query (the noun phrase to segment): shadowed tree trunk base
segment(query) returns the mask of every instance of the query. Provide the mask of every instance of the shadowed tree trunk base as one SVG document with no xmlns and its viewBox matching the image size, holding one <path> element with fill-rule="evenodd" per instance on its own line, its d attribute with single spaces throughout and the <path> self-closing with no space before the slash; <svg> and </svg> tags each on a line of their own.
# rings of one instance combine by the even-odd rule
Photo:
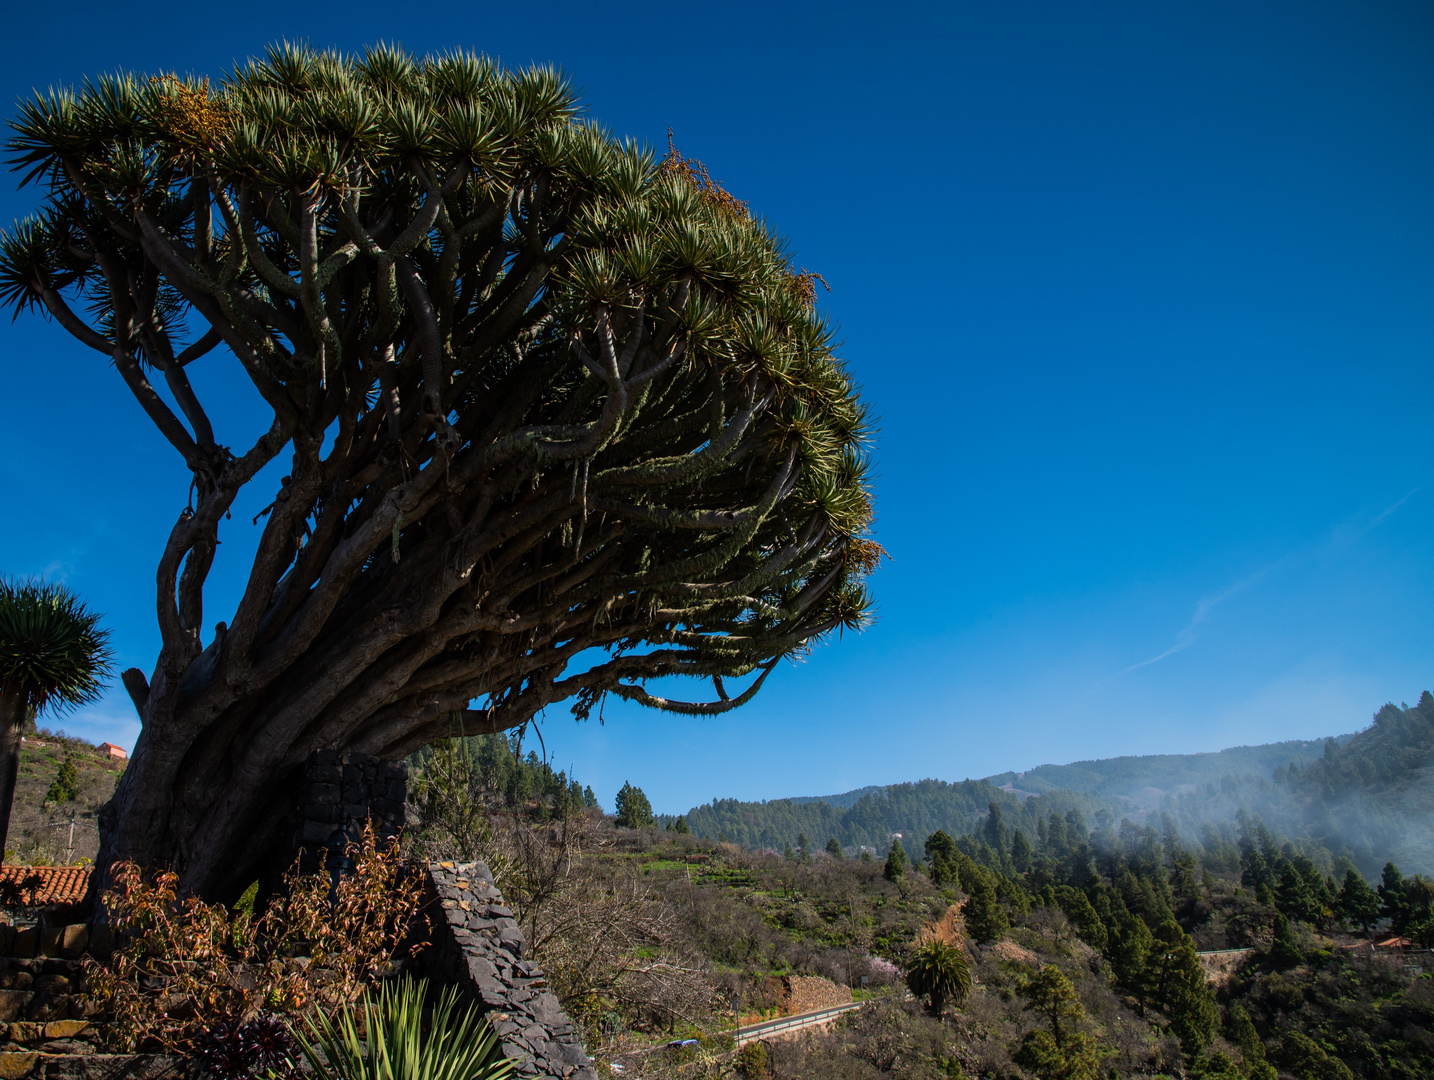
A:
<svg viewBox="0 0 1434 1080">
<path fill-rule="evenodd" d="M 0 852 L 3 852 L 8 839 L 8 829 L 17 782 L 19 761 L 25 712 L 24 702 L 19 695 L 0 691 Z"/>
</svg>

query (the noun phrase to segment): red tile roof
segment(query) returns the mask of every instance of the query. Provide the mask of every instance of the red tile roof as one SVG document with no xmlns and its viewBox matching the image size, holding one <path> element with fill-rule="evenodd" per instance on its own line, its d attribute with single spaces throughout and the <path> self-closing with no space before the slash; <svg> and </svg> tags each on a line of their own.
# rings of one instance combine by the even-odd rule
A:
<svg viewBox="0 0 1434 1080">
<path fill-rule="evenodd" d="M 79 902 L 85 896 L 93 867 L 40 867 L 0 865 L 0 885 L 14 885 L 20 888 L 22 898 L 32 905 L 44 906 Z M 40 878 L 38 884 L 31 883 L 31 878 Z"/>
</svg>

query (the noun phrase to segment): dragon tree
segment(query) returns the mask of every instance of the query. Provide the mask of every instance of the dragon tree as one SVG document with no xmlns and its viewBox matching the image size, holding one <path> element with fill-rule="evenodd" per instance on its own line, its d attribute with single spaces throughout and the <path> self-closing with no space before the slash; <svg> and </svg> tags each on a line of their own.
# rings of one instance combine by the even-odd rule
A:
<svg viewBox="0 0 1434 1080">
<path fill-rule="evenodd" d="M 130 765 L 103 816 L 99 866 L 121 859 L 174 864 L 186 890 L 224 899 L 254 879 L 290 811 L 303 759 L 321 747 L 395 758 L 443 736 L 510 730 L 562 700 L 582 719 L 608 694 L 675 713 L 716 714 L 750 701 L 780 662 L 867 618 L 866 580 L 881 552 L 870 536 L 865 410 L 815 303 L 814 275 L 795 269 L 782 241 L 692 160 L 656 154 L 582 120 L 573 90 L 552 70 L 506 71 L 473 54 L 414 57 L 387 47 L 349 56 L 278 45 L 221 80 L 120 74 L 22 101 L 8 142 L 9 162 L 39 194 L 39 209 L 0 237 L 0 298 L 16 312 L 38 311 L 99 355 L 193 474 L 155 571 L 160 650 L 152 671 L 122 676 L 143 724 Z M 239 493 L 281 454 L 284 476 L 255 525 L 258 546 L 238 603 L 205 631 L 205 589 L 221 534 Z M 192 371 L 237 363 L 255 394 L 249 435 L 216 431 Z M 697 680 L 683 701 L 665 694 L 673 676 Z"/>
</svg>

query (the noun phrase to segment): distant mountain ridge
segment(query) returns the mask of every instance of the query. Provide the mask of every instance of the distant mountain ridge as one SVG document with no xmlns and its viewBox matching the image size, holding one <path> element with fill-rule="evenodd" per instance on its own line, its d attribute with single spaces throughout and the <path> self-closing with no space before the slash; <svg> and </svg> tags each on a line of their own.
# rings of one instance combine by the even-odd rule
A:
<svg viewBox="0 0 1434 1080">
<path fill-rule="evenodd" d="M 1009 771 L 987 776 L 980 781 L 1002 789 L 1014 788 L 1013 794 L 1038 795 L 1058 790 L 1074 791 L 1107 799 L 1127 799 L 1143 809 L 1152 809 L 1150 791 L 1169 795 L 1228 776 L 1253 776 L 1269 781 L 1278 769 L 1294 764 L 1301 767 L 1323 758 L 1325 739 L 1287 741 L 1190 754 L 1127 755 L 1108 759 L 1083 760 L 1064 765 L 1046 764 L 1021 772 Z M 788 797 L 785 801 L 800 805 L 821 802 L 840 809 L 850 808 L 867 795 L 879 793 L 897 785 L 870 785 L 835 795 Z M 1348 734 L 1334 737 L 1337 744 L 1343 745 L 1355 736 Z"/>
<path fill-rule="evenodd" d="M 1074 813 L 1110 828 L 1127 818 L 1227 849 L 1248 815 L 1258 815 L 1284 835 L 1326 849 L 1329 858 L 1348 858 L 1369 874 L 1391 858 L 1410 870 L 1434 870 L 1434 697 L 1426 692 L 1414 708 L 1385 705 L 1369 728 L 1352 735 L 1235 747 L 1216 752 L 1181 755 L 1134 755 L 1039 767 L 953 783 L 936 780 L 859 788 L 845 793 L 751 802 L 727 799 L 692 808 L 685 817 L 696 835 L 781 851 L 805 838 L 811 849 L 835 838 L 848 852 L 864 847 L 883 852 L 897 834 L 917 858 L 926 837 L 940 828 L 957 837 L 977 833 L 991 805 L 999 807 L 1007 823 L 1032 835 L 1050 815 Z"/>
<path fill-rule="evenodd" d="M 796 804 L 806 804 L 818 802 L 822 802 L 837 808 L 848 808 L 854 805 L 864 796 L 885 790 L 885 785 L 870 785 L 835 795 L 789 797 L 789 801 Z"/>
</svg>

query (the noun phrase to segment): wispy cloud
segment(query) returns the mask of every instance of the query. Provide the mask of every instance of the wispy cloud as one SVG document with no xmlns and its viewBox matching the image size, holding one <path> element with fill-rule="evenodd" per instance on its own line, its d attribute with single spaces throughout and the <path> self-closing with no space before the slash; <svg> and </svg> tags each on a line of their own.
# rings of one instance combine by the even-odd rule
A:
<svg viewBox="0 0 1434 1080">
<path fill-rule="evenodd" d="M 1117 677 L 1157 663 L 1188 648 L 1196 642 L 1200 626 L 1218 606 L 1261 580 L 1282 564 L 1277 562 L 1258 571 L 1215 595 L 1203 598 L 1199 602 L 1193 615 L 1177 635 L 1174 644 L 1159 654 L 1131 665 L 1117 673 Z"/>
<path fill-rule="evenodd" d="M 1348 548 L 1360 542 L 1409 501 L 1421 488 L 1416 487 L 1369 519 L 1360 514 L 1334 527 L 1324 542 L 1310 549 L 1277 559 L 1218 593 L 1201 599 L 1189 621 L 1177 634 L 1173 644 L 1158 654 L 1133 664 L 1099 681 L 1097 686 L 1160 662 L 1192 646 L 1198 639 L 1199 628 L 1219 605 L 1279 571 L 1295 564 L 1309 562 Z"/>
</svg>

